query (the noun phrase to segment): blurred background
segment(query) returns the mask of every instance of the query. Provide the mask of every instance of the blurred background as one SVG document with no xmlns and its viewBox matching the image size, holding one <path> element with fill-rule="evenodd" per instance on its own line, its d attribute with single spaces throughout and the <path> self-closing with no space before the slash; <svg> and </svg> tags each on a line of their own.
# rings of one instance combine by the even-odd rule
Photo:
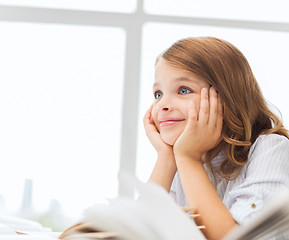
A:
<svg viewBox="0 0 289 240">
<path fill-rule="evenodd" d="M 289 85 L 288 63 L 289 53 L 289 16 L 287 12 L 289 5 L 288 0 L 245 0 L 241 1 L 221 0 L 120 0 L 0 0 L 0 200 L 0 213 L 33 219 L 56 231 L 61 231 L 81 217 L 83 210 L 96 203 L 105 203 L 107 198 L 133 194 L 124 186 L 118 184 L 117 176 L 119 171 L 126 171 L 136 175 L 143 181 L 147 181 L 156 157 L 154 150 L 146 138 L 142 123 L 143 116 L 153 100 L 152 88 L 155 58 L 175 41 L 189 36 L 213 36 L 225 39 L 237 46 L 247 58 L 270 106 L 283 119 L 285 126 L 289 127 L 288 91 Z"/>
</svg>

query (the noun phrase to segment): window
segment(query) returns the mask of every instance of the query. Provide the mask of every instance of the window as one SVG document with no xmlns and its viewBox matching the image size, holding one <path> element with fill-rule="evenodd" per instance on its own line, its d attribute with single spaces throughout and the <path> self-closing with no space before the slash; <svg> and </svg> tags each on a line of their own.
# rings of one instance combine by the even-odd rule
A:
<svg viewBox="0 0 289 240">
<path fill-rule="evenodd" d="M 289 128 L 289 113 L 286 105 L 288 101 L 287 92 L 289 79 L 286 73 L 289 51 L 287 44 L 289 39 L 289 18 L 287 13 L 288 5 L 286 0 L 268 1 L 234 1 L 222 0 L 217 2 L 210 0 L 200 1 L 170 0 L 146 1 L 128 0 L 124 1 L 110 0 L 105 1 L 85 0 L 0 0 L 0 28 L 1 32 L 0 45 L 0 159 L 4 167 L 0 169 L 0 203 L 5 202 L 5 207 L 0 211 L 15 212 L 21 204 L 25 179 L 33 179 L 32 209 L 39 213 L 48 208 L 50 200 L 59 202 L 68 215 L 79 215 L 83 209 L 92 204 L 105 201 L 105 198 L 116 196 L 118 187 L 117 180 L 117 173 L 120 168 L 135 172 L 141 180 L 147 181 L 157 155 L 145 135 L 142 123 L 143 116 L 153 99 L 152 88 L 155 57 L 178 39 L 190 36 L 210 35 L 226 39 L 234 44 L 246 55 L 268 101 L 272 102 L 282 113 L 285 124 Z"/>
<path fill-rule="evenodd" d="M 0 156 L 3 166 L 0 171 L 0 194 L 4 197 L 7 209 L 11 211 L 17 210 L 20 206 L 23 192 L 24 180 L 28 178 L 33 180 L 33 207 L 40 212 L 47 208 L 51 199 L 58 200 L 68 214 L 77 215 L 86 207 L 97 202 L 104 202 L 106 197 L 115 197 L 117 193 L 117 175 L 119 164 L 122 92 L 124 69 L 124 58 L 125 32 L 119 28 L 96 27 L 44 24 L 0 22 L 1 37 L 0 42 L 0 63 L 1 67 L 0 76 L 1 81 L 0 96 Z"/>
</svg>

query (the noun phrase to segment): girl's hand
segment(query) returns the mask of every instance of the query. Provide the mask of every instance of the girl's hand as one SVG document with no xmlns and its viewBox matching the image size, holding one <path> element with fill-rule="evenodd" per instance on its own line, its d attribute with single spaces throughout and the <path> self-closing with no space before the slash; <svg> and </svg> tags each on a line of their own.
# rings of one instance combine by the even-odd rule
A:
<svg viewBox="0 0 289 240">
<path fill-rule="evenodd" d="M 158 131 L 152 118 L 152 114 L 153 104 L 146 113 L 143 120 L 146 133 L 149 139 L 153 146 L 157 150 L 158 158 L 156 162 L 149 180 L 158 184 L 163 187 L 166 191 L 170 192 L 171 185 L 177 169 L 172 147 L 164 142 L 161 137 Z"/>
<path fill-rule="evenodd" d="M 162 154 L 166 154 L 173 155 L 173 150 L 172 146 L 169 145 L 164 142 L 161 138 L 160 134 L 157 129 L 152 118 L 151 114 L 153 106 L 152 104 L 151 106 L 146 113 L 143 120 L 144 125 L 146 134 L 148 137 L 153 146 L 156 150 L 159 155 Z"/>
<path fill-rule="evenodd" d="M 173 148 L 176 158 L 179 156 L 197 160 L 201 160 L 202 154 L 213 148 L 220 142 L 222 129 L 223 117 L 223 112 L 222 107 L 221 100 L 216 91 L 214 87 L 211 87 L 209 91 L 210 91 L 210 99 L 208 95 L 208 91 L 205 87 L 201 91 L 201 97 L 199 115 L 198 117 L 194 103 L 195 102 L 190 102 L 188 108 L 188 120 L 187 125 L 182 133 L 177 140 Z"/>
</svg>

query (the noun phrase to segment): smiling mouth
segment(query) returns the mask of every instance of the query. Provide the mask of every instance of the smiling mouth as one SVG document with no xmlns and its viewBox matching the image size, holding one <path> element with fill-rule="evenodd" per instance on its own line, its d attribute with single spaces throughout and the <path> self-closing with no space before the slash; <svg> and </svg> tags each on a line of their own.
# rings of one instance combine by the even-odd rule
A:
<svg viewBox="0 0 289 240">
<path fill-rule="evenodd" d="M 185 121 L 183 120 L 168 120 L 166 121 L 161 121 L 160 123 L 160 127 L 166 127 L 174 125 L 180 122 Z"/>
</svg>

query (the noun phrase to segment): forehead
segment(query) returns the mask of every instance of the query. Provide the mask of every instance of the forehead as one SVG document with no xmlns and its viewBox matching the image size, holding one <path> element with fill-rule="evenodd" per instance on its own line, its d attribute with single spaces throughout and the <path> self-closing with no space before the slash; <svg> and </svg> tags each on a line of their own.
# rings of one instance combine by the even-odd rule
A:
<svg viewBox="0 0 289 240">
<path fill-rule="evenodd" d="M 206 81 L 196 74 L 180 68 L 175 67 L 170 64 L 166 61 L 161 59 L 156 65 L 155 70 L 155 82 L 154 86 L 160 85 L 168 83 L 169 84 L 180 82 L 185 82 L 189 84 L 192 83 L 197 84 L 203 86 L 208 86 L 210 85 Z"/>
</svg>

